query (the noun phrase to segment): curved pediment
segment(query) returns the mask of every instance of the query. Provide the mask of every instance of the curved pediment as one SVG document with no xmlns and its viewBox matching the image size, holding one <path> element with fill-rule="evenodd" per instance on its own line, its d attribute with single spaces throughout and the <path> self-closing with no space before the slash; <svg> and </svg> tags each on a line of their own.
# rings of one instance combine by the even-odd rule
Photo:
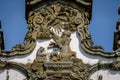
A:
<svg viewBox="0 0 120 80">
<path fill-rule="evenodd" d="M 91 1 L 87 1 L 87 2 L 81 0 L 69 1 L 69 2 L 66 0 L 48 0 L 44 1 L 40 0 L 31 0 L 26 1 L 26 19 L 28 23 L 28 31 L 25 38 L 24 43 L 23 45 L 19 44 L 15 45 L 11 51 L 6 51 L 2 50 L 0 55 L 4 57 L 9 57 L 17 55 L 21 55 L 28 54 L 33 51 L 36 45 L 36 40 L 41 39 L 46 39 L 50 38 L 50 32 L 51 26 L 55 28 L 60 31 L 61 30 L 64 28 L 64 29 L 72 31 L 76 31 L 76 29 L 79 24 L 83 25 L 85 22 L 88 26 L 91 16 L 91 3 L 92 5 Z M 89 5 L 82 4 L 82 2 L 88 4 L 89 2 Z M 86 18 L 86 22 L 84 21 L 85 19 L 83 18 Z M 34 2 L 34 6 L 32 5 Z M 59 27 L 54 27 L 57 26 Z M 80 23 L 79 21 L 80 19 Z M 72 17 L 69 17 L 70 16 Z"/>
<path fill-rule="evenodd" d="M 88 26 L 90 22 L 91 18 L 92 4 L 92 0 L 26 0 L 26 18 L 28 26 L 28 31 L 25 38 L 24 43 L 24 45 L 19 44 L 15 45 L 11 51 L 7 51 L 1 50 L 0 58 L 1 57 L 6 57 L 9 59 L 6 61 L 0 61 L 0 68 L 2 69 L 6 69 L 11 68 L 19 70 L 25 74 L 26 78 L 25 80 L 76 80 L 89 80 L 92 74 L 96 72 L 97 71 L 104 69 L 108 69 L 116 71 L 120 71 L 119 60 L 119 50 L 118 50 L 111 52 L 105 52 L 103 48 L 100 46 L 93 46 L 93 41 L 92 41 L 90 33 L 88 29 Z M 112 59 L 115 58 L 115 61 L 111 60 L 111 62 L 104 63 L 101 61 L 97 61 L 94 65 L 88 64 L 91 62 L 85 63 L 84 61 L 86 60 L 81 60 L 82 58 L 77 56 L 77 55 L 82 53 L 82 52 L 78 52 L 80 47 L 85 54 L 89 54 L 89 55 Z M 35 56 L 30 63 L 24 63 L 24 64 L 16 62 L 12 62 L 10 58 L 8 58 L 8 57 L 21 56 L 26 55 L 28 54 L 32 55 L 33 53 Z M 50 41 L 46 44 L 41 44 L 39 43 L 44 43 L 45 39 Z M 74 39 L 77 39 L 70 36 L 72 36 L 76 37 L 80 40 L 78 42 Z M 97 79 L 102 80 L 102 76 L 100 74 L 98 78 Z M 79 48 L 76 49 L 72 47 L 75 46 L 79 47 Z M 50 52 L 47 50 L 51 50 Z"/>
</svg>

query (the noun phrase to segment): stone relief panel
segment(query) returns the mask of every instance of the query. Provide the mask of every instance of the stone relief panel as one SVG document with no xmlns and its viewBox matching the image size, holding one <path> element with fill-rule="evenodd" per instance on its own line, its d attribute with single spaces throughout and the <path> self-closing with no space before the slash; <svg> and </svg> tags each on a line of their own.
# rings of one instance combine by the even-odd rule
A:
<svg viewBox="0 0 120 80">
<path fill-rule="evenodd" d="M 0 69 L 2 70 L 6 70 L 7 74 L 6 80 L 12 80 L 12 75 L 11 73 L 15 70 L 17 70 L 22 74 L 18 76 L 20 77 L 22 76 L 22 80 L 94 80 L 93 74 L 100 70 L 107 69 L 114 71 L 119 71 L 120 69 L 119 55 L 119 51 L 107 52 L 105 52 L 103 48 L 100 46 L 93 46 L 93 44 L 88 28 L 89 23 L 90 23 L 92 7 L 92 0 L 70 0 L 72 1 L 66 0 L 26 0 L 26 19 L 28 24 L 28 28 L 29 30 L 26 35 L 24 42 L 24 45 L 19 44 L 15 45 L 11 51 L 7 51 L 1 50 L 0 58 L 1 57 L 2 57 L 0 61 Z M 83 53 L 90 55 L 97 56 L 96 60 L 88 59 L 90 61 L 86 62 L 85 61 L 85 57 L 83 57 Z M 105 80 L 104 75 L 103 77 L 100 73 L 95 79 L 98 80 Z M 104 59 L 104 60 L 99 61 L 98 57 L 102 57 L 101 59 L 105 58 Z M 6 61 L 2 58 L 7 58 L 7 61 Z M 94 60 L 94 63 L 89 62 Z M 74 46 L 76 46 L 79 48 L 74 48 Z M 19 57 L 19 56 L 23 56 L 24 54 L 24 57 Z M 16 60 L 14 56 L 17 56 Z M 78 39 L 78 42 L 75 40 Z M 24 59 L 24 61 L 22 60 L 20 59 Z M 19 80 L 18 78 L 15 80 Z M 14 70 L 9 70 L 12 69 Z"/>
</svg>

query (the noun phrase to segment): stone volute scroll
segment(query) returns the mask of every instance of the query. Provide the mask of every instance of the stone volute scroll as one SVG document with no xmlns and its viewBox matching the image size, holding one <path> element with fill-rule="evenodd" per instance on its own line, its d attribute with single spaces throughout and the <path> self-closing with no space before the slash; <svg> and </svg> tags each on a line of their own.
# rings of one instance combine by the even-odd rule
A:
<svg viewBox="0 0 120 80">
<path fill-rule="evenodd" d="M 92 9 L 92 0 L 26 0 L 26 19 L 28 26 L 28 31 L 25 38 L 24 43 L 23 45 L 19 44 L 15 45 L 11 51 L 9 51 L 1 50 L 0 57 L 5 57 L 10 58 L 8 57 L 22 56 L 30 54 L 35 48 L 37 43 L 37 40 L 43 40 L 47 39 L 52 40 L 47 47 L 48 51 L 49 49 L 53 50 L 51 52 L 47 52 L 45 48 L 40 46 L 36 53 L 36 56 L 33 62 L 24 64 L 10 61 L 5 61 L 1 59 L 0 62 L 0 70 L 11 69 L 16 69 L 24 74 L 26 78 L 23 80 L 90 80 L 90 78 L 95 72 L 100 70 L 103 69 L 108 69 L 114 71 L 119 71 L 120 69 L 120 59 L 119 50 L 116 50 L 116 48 L 119 48 L 119 44 L 117 44 L 118 37 L 115 38 L 115 45 L 116 43 L 115 51 L 111 52 L 105 52 L 103 48 L 100 46 L 94 46 L 91 37 L 90 33 L 88 29 L 88 25 L 90 24 Z M 71 35 L 74 31 L 75 32 L 79 35 L 80 40 L 79 38 L 80 45 L 79 45 L 82 49 L 87 54 L 94 56 L 105 57 L 103 58 L 115 59 L 111 62 L 105 63 L 103 63 L 100 61 L 97 63 L 93 65 L 88 64 L 83 62 L 81 59 L 76 56 L 77 53 L 71 49 L 70 45 L 71 39 L 72 41 Z M 98 75 L 98 80 L 102 80 L 103 79 L 102 75 Z"/>
</svg>

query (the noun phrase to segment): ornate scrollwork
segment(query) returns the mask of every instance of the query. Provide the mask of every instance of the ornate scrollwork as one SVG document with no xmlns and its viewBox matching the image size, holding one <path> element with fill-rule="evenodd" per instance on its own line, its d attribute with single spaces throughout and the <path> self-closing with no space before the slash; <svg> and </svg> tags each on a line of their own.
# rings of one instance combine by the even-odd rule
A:
<svg viewBox="0 0 120 80">
<path fill-rule="evenodd" d="M 8 66 L 6 66 L 6 62 L 5 61 L 1 61 L 0 59 L 0 70 L 3 69 L 4 69 Z"/>
<path fill-rule="evenodd" d="M 33 31 L 34 32 L 36 31 L 38 35 L 37 36 L 38 38 L 43 39 L 49 39 L 50 37 L 50 31 L 53 27 L 58 33 L 63 29 L 67 30 L 74 31 L 76 30 L 76 26 L 82 23 L 80 22 L 83 21 L 81 17 L 81 13 L 83 12 L 82 10 L 80 14 L 79 11 L 80 10 L 75 9 L 70 6 L 65 5 L 63 4 L 57 3 L 53 3 L 52 5 L 50 4 L 37 9 L 34 9 L 36 10 L 30 12 L 28 18 L 29 29 Z"/>
<path fill-rule="evenodd" d="M 73 62 L 72 72 L 73 71 L 72 77 L 73 75 L 76 79 L 77 80 L 88 80 L 89 73 L 89 69 L 90 65 L 86 64 L 83 63 L 82 60 L 81 60 L 77 58 L 73 58 L 72 60 Z"/>
<path fill-rule="evenodd" d="M 0 68 L 9 69 L 9 68 L 16 69 L 20 71 L 24 74 L 25 74 L 26 78 L 26 79 L 23 80 L 57 80 L 55 79 L 60 80 L 89 80 L 91 75 L 92 74 L 97 71 L 101 69 L 108 69 L 108 68 L 112 70 L 114 66 L 112 68 L 111 65 L 113 63 L 105 64 L 99 63 L 95 65 L 84 64 L 81 59 L 75 58 L 77 57 L 73 57 L 68 61 L 58 61 L 54 62 L 50 60 L 49 61 L 46 59 L 42 59 L 40 58 L 44 58 L 42 57 L 47 58 L 46 56 L 42 56 L 46 54 L 45 52 L 44 54 L 44 48 L 40 47 L 40 49 L 38 50 L 36 59 L 34 59 L 33 63 L 22 64 L 14 62 L 12 62 L 0 61 L 1 66 L 0 67 Z M 102 80 L 102 76 L 100 75 L 98 80 Z"/>
<path fill-rule="evenodd" d="M 119 58 L 120 54 L 117 50 L 113 52 L 105 52 L 103 48 L 99 46 L 93 46 L 93 42 L 92 41 L 91 36 L 88 30 L 88 26 L 91 18 L 91 8 L 92 0 L 71 0 L 73 1 L 67 0 L 46 0 L 46 3 L 44 3 L 44 0 L 26 0 L 26 7 L 27 5 L 26 12 L 26 17 L 28 25 L 28 31 L 25 38 L 24 43 L 23 45 L 19 44 L 15 45 L 11 51 L 6 51 L 2 50 L 0 54 L 1 57 L 11 57 L 17 55 L 23 55 L 31 53 L 34 49 L 35 48 L 37 39 L 53 39 L 53 42 L 50 43 L 48 47 L 53 49 L 53 51 L 49 53 L 46 53 L 44 48 L 40 47 L 37 52 L 36 59 L 32 62 L 34 63 L 22 64 L 13 62 L 1 61 L 0 62 L 0 69 L 4 69 L 11 68 L 17 69 L 21 71 L 26 75 L 26 79 L 24 80 L 89 80 L 91 75 L 95 72 L 102 69 L 107 69 L 120 71 L 120 62 Z M 70 37 L 72 32 L 75 32 L 76 30 L 80 37 L 80 41 L 82 49 L 87 53 L 92 55 L 99 56 L 107 58 L 118 58 L 114 61 L 110 63 L 100 63 L 93 65 L 91 65 L 83 63 L 81 59 L 76 58 L 76 52 L 72 51 L 70 47 L 70 43 L 71 39 Z M 102 76 L 100 75 L 98 80 L 102 80 Z"/>
</svg>

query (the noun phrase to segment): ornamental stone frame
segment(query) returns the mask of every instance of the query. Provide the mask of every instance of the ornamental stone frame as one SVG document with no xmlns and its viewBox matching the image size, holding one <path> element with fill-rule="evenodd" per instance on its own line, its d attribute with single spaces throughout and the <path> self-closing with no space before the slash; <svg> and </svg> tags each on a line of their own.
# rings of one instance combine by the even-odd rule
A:
<svg viewBox="0 0 120 80">
<path fill-rule="evenodd" d="M 88 26 L 90 22 L 91 18 L 92 6 L 92 0 L 26 0 L 26 18 L 28 25 L 28 29 L 29 29 L 27 33 L 24 41 L 24 45 L 19 44 L 15 45 L 11 51 L 9 51 L 1 50 L 0 57 L 5 57 L 7 58 L 15 56 L 21 56 L 29 54 L 33 51 L 36 45 L 36 41 L 39 39 L 53 39 L 53 42 L 50 43 L 48 47 L 53 49 L 48 58 L 46 57 L 49 56 L 45 53 L 45 49 L 42 47 L 39 48 L 37 52 L 36 58 L 33 63 L 23 64 L 19 63 L 0 60 L 0 69 L 2 70 L 11 68 L 16 69 L 22 72 L 26 77 L 27 78 L 23 80 L 89 80 L 91 75 L 97 71 L 103 69 L 109 69 L 115 71 L 119 71 L 120 69 L 120 60 L 119 43 L 118 45 L 119 40 L 118 36 L 120 23 L 118 20 L 118 34 L 116 31 L 115 36 L 114 47 L 115 51 L 111 52 L 105 52 L 103 48 L 100 46 L 93 46 L 93 42 L 91 38 L 91 36 L 88 30 Z M 85 52 L 90 55 L 103 57 L 106 58 L 115 59 L 115 62 L 113 59 L 113 61 L 109 63 L 105 63 L 99 62 L 97 64 L 93 65 L 83 63 L 82 60 L 76 57 L 76 52 L 72 51 L 70 47 L 70 43 L 71 39 L 70 37 L 72 32 L 77 32 L 77 33 L 80 37 L 80 45 L 81 47 L 84 51 Z M 102 80 L 102 76 L 100 74 L 98 80 Z"/>
</svg>

